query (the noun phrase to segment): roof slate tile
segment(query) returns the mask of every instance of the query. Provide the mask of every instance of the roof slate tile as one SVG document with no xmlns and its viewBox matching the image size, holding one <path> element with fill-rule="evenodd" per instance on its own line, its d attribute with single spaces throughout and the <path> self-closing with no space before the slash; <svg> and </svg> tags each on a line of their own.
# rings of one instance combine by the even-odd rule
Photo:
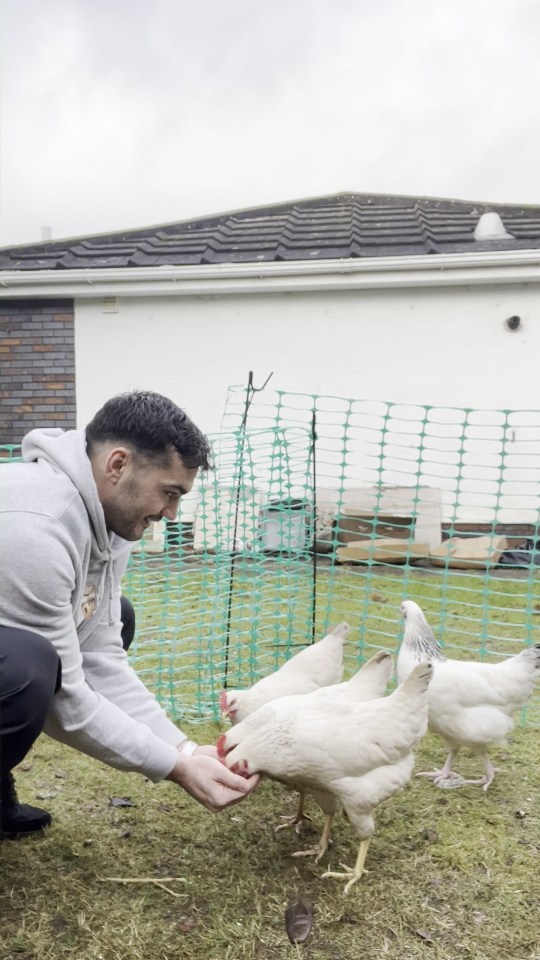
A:
<svg viewBox="0 0 540 960">
<path fill-rule="evenodd" d="M 0 270 L 55 270 L 173 266 L 221 263 L 235 263 L 403 256 L 540 248 L 540 206 L 502 205 L 443 199 L 345 193 L 256 208 L 180 222 L 101 235 L 0 248 Z M 510 236 L 499 240 L 476 240 L 474 232 L 481 214 L 490 211 L 498 212 Z"/>
</svg>

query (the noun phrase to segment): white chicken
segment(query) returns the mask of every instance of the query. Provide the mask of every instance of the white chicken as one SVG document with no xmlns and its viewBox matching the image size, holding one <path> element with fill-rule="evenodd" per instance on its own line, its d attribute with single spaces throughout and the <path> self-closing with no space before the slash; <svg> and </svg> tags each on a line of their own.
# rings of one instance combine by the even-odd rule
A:
<svg viewBox="0 0 540 960">
<path fill-rule="evenodd" d="M 311 700 L 320 703 L 326 700 L 337 699 L 341 702 L 350 699 L 354 702 L 368 701 L 383 696 L 394 671 L 394 663 L 391 654 L 384 652 L 379 652 L 372 657 L 348 680 L 341 683 L 323 687 L 309 694 Z M 327 849 L 334 814 L 327 816 L 321 837 L 317 844 L 306 850 L 296 852 L 292 856 L 306 856 L 315 855 L 318 861 Z M 299 786 L 299 799 L 297 812 L 294 816 L 284 818 L 285 822 L 275 828 L 276 832 L 294 825 L 298 834 L 304 821 L 309 821 L 310 817 L 305 812 L 305 791 Z"/>
<path fill-rule="evenodd" d="M 328 685 L 339 684 L 343 674 L 343 645 L 350 628 L 347 622 L 343 621 L 321 640 L 303 649 L 294 655 L 279 668 L 250 687 L 245 689 L 222 690 L 220 697 L 220 706 L 223 717 L 228 717 L 233 724 L 240 722 L 265 703 L 282 696 L 310 693 Z M 284 817 L 285 822 L 276 827 L 276 832 L 294 826 L 299 834 L 303 824 L 311 818 L 305 813 L 305 794 L 300 788 L 296 813 L 291 817 Z"/>
<path fill-rule="evenodd" d="M 264 704 L 278 697 L 296 694 L 305 694 L 327 685 L 340 683 L 343 673 L 343 643 L 349 631 L 349 626 L 344 620 L 321 640 L 303 649 L 288 660 L 278 669 L 246 689 L 221 690 L 220 703 L 222 715 L 228 717 L 233 724 L 239 722 Z"/>
<path fill-rule="evenodd" d="M 432 671 L 431 664 L 420 664 L 391 695 L 366 702 L 355 702 L 354 698 L 338 693 L 333 697 L 329 691 L 301 696 L 282 697 L 261 707 L 218 739 L 218 754 L 230 769 L 247 776 L 256 771 L 296 788 L 301 787 L 311 794 L 327 816 L 326 829 L 338 806 L 342 806 L 358 833 L 361 842 L 354 868 L 343 866 L 344 872 L 325 872 L 322 877 L 346 877 L 345 894 L 362 877 L 368 848 L 374 829 L 373 811 L 380 802 L 389 797 L 410 779 L 414 762 L 413 748 L 427 730 L 427 690 Z"/>
<path fill-rule="evenodd" d="M 402 682 L 419 661 L 429 660 L 434 666 L 434 676 L 429 688 L 429 728 L 444 740 L 450 752 L 442 769 L 423 771 L 420 775 L 431 777 L 441 787 L 458 787 L 465 783 L 482 785 L 485 792 L 492 782 L 496 771 L 489 759 L 488 748 L 504 739 L 514 725 L 513 716 L 528 700 L 540 675 L 540 645 L 527 648 L 515 655 L 496 664 L 448 659 L 444 656 L 420 607 L 415 601 L 407 600 L 402 603 L 401 611 L 405 621 L 404 637 L 399 652 L 397 667 L 398 679 Z M 479 779 L 465 780 L 452 769 L 456 754 L 464 746 L 483 759 L 485 775 Z"/>
</svg>

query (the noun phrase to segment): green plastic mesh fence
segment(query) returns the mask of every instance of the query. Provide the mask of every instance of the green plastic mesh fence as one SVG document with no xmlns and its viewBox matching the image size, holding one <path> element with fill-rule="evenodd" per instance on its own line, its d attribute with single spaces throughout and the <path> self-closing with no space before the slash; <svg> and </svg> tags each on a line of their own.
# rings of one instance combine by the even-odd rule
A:
<svg viewBox="0 0 540 960">
<path fill-rule="evenodd" d="M 177 523 L 155 524 L 133 551 L 123 588 L 136 607 L 138 626 L 130 656 L 137 671 L 174 718 L 218 718 L 220 689 L 249 685 L 344 618 L 351 625 L 346 654 L 347 674 L 377 649 L 398 650 L 402 629 L 399 613 L 400 602 L 408 597 L 420 603 L 447 655 L 497 661 L 537 641 L 540 619 L 538 522 L 540 503 L 540 411 L 463 410 L 272 391 L 253 392 L 236 385 L 229 389 L 220 435 L 211 438 L 216 470 L 200 478 L 193 493 L 183 500 Z M 540 726 L 540 696 L 537 692 L 520 719 Z"/>
<path fill-rule="evenodd" d="M 381 648 L 397 651 L 401 635 L 400 601 L 410 597 L 420 603 L 447 655 L 496 661 L 538 641 L 540 618 L 540 546 L 538 526 L 540 503 L 540 412 L 457 409 L 302 394 L 266 390 L 252 395 L 248 421 L 250 429 L 300 427 L 316 430 L 314 482 L 309 494 L 313 514 L 312 547 L 318 562 L 312 577 L 315 596 L 316 633 L 321 636 L 328 624 L 347 618 L 352 628 L 348 656 L 351 672 L 362 659 Z M 230 387 L 222 427 L 223 431 L 238 429 L 245 411 L 246 387 Z M 540 697 L 537 692 L 521 719 L 540 723 Z"/>
<path fill-rule="evenodd" d="M 183 500 L 178 523 L 153 529 L 133 554 L 126 578 L 126 591 L 138 609 L 140 624 L 132 655 L 138 672 L 176 716 L 219 717 L 219 693 L 223 687 L 246 686 L 276 667 L 311 639 L 314 610 L 314 582 L 309 533 L 312 520 L 311 467 L 311 432 L 297 426 L 256 430 L 237 430 L 211 437 L 215 470 L 201 479 L 194 495 Z"/>
<path fill-rule="evenodd" d="M 17 461 L 22 459 L 21 455 L 20 444 L 0 444 L 0 462 Z"/>
</svg>

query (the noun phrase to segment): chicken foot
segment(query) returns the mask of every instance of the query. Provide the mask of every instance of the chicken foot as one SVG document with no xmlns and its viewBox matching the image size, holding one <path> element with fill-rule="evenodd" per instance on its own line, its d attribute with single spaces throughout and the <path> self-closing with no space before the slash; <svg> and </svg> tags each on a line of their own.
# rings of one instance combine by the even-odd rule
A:
<svg viewBox="0 0 540 960">
<path fill-rule="evenodd" d="M 326 817 L 320 839 L 314 846 L 305 850 L 297 851 L 292 854 L 293 857 L 313 856 L 317 857 L 315 861 L 317 864 L 326 851 L 328 847 L 334 815 L 331 814 Z"/>
<path fill-rule="evenodd" d="M 344 895 L 348 893 L 350 889 L 363 875 L 368 873 L 364 866 L 371 838 L 369 838 L 360 842 L 356 863 L 353 869 L 344 864 L 340 864 L 343 868 L 345 872 L 338 872 L 328 871 L 322 874 L 322 878 L 350 878 L 343 891 Z"/>
<path fill-rule="evenodd" d="M 482 785 L 485 793 L 493 781 L 495 774 L 499 768 L 493 766 L 490 761 L 486 752 L 482 756 L 485 772 L 484 778 L 476 779 L 466 779 L 462 782 L 466 784 Z"/>
<path fill-rule="evenodd" d="M 417 773 L 417 776 L 431 778 L 437 786 L 454 787 L 460 786 L 465 782 L 460 774 L 451 769 L 457 750 L 451 750 L 448 754 L 446 761 L 443 768 L 430 771 L 422 771 Z"/>
<path fill-rule="evenodd" d="M 301 833 L 303 824 L 311 821 L 311 817 L 305 813 L 305 793 L 299 792 L 298 807 L 295 815 L 291 817 L 283 817 L 284 822 L 274 828 L 274 832 L 276 833 L 293 826 L 297 835 Z"/>
<path fill-rule="evenodd" d="M 440 770 L 418 772 L 417 776 L 431 777 L 436 785 L 447 788 L 460 787 L 466 784 L 479 785 L 483 786 L 485 792 L 491 784 L 498 769 L 491 764 L 487 753 L 482 754 L 485 772 L 484 777 L 477 779 L 466 779 L 456 772 L 452 770 L 452 764 L 458 750 L 450 750 L 444 767 Z"/>
</svg>

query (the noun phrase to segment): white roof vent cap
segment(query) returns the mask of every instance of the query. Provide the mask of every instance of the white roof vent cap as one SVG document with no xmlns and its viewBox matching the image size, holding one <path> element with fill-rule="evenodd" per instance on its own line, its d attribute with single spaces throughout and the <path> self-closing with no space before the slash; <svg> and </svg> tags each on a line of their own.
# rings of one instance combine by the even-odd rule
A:
<svg viewBox="0 0 540 960">
<path fill-rule="evenodd" d="M 481 215 L 475 228 L 474 235 L 476 240 L 490 240 L 513 239 L 513 235 L 507 232 L 505 228 L 502 220 L 499 214 L 495 212 L 486 212 Z"/>
</svg>

